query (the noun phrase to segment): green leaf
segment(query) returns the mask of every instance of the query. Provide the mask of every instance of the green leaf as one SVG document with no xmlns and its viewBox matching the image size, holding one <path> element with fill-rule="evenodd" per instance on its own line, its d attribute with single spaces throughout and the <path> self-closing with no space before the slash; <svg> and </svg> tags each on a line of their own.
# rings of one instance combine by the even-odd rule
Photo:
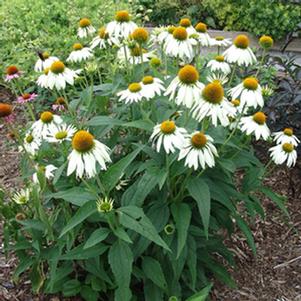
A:
<svg viewBox="0 0 301 301">
<path fill-rule="evenodd" d="M 52 193 L 45 196 L 48 200 L 52 198 L 57 199 L 62 199 L 68 202 L 77 206 L 81 206 L 88 202 L 88 201 L 95 200 L 95 196 L 89 192 L 85 191 L 85 188 L 81 187 L 73 187 L 73 188 L 55 193 Z"/>
<path fill-rule="evenodd" d="M 83 286 L 82 286 L 80 290 L 80 294 L 83 298 L 86 301 L 97 301 L 99 296 L 98 292 L 93 290 L 90 286 L 85 285 Z"/>
<path fill-rule="evenodd" d="M 65 234 L 82 222 L 87 218 L 97 211 L 95 201 L 90 201 L 86 203 L 81 207 L 80 207 L 74 215 L 69 221 L 68 223 L 63 229 L 59 237 L 60 238 Z"/>
<path fill-rule="evenodd" d="M 87 122 L 87 126 L 92 126 L 115 125 L 123 125 L 124 123 L 124 121 L 123 121 L 106 116 L 95 116 Z"/>
<path fill-rule="evenodd" d="M 185 300 L 188 301 L 206 301 L 207 297 L 208 297 L 212 287 L 212 284 L 210 284 L 204 288 L 199 292 L 195 294 L 187 299 Z"/>
<path fill-rule="evenodd" d="M 45 278 L 39 262 L 38 262 L 33 265 L 29 275 L 29 277 L 31 281 L 32 290 L 36 293 L 39 293 L 40 290 L 43 285 L 44 281 Z"/>
<path fill-rule="evenodd" d="M 115 278 L 116 283 L 118 287 L 115 291 L 115 301 L 130 301 L 132 296 L 131 290 L 130 289 L 130 285 L 132 269 L 133 259 L 133 255 L 129 245 L 121 240 L 117 240 L 112 246 L 109 251 L 109 263 Z"/>
<path fill-rule="evenodd" d="M 245 221 L 238 215 L 234 215 L 235 219 L 238 226 L 244 234 L 246 238 L 248 243 L 252 250 L 255 256 L 256 254 L 256 248 L 252 233 L 249 227 Z"/>
<path fill-rule="evenodd" d="M 85 249 L 89 248 L 97 244 L 105 239 L 107 239 L 106 238 L 110 232 L 110 230 L 106 228 L 99 228 L 101 229 L 96 229 L 90 236 L 86 242 L 84 246 L 84 250 Z"/>
<path fill-rule="evenodd" d="M 63 285 L 63 290 L 62 292 L 65 297 L 75 296 L 76 295 L 80 292 L 81 288 L 81 285 L 79 281 L 75 279 L 68 281 Z"/>
<path fill-rule="evenodd" d="M 211 201 L 209 188 L 205 181 L 199 178 L 195 178 L 188 181 L 187 188 L 190 194 L 195 200 L 197 203 L 198 209 L 203 222 L 205 235 L 208 239 L 208 232 L 210 217 Z"/>
<path fill-rule="evenodd" d="M 123 173 L 126 168 L 127 168 L 140 152 L 142 150 L 143 146 L 139 146 L 138 148 L 134 150 L 134 151 L 123 158 L 116 163 L 110 166 L 107 171 L 103 174 L 102 179 L 103 184 L 108 192 L 109 192 L 115 187 Z"/>
<path fill-rule="evenodd" d="M 24 226 L 23 230 L 30 229 L 34 229 L 42 232 L 46 230 L 46 226 L 39 220 L 38 220 L 32 219 L 34 220 L 17 220 L 18 223 Z"/>
<path fill-rule="evenodd" d="M 100 243 L 89 248 L 85 249 L 84 248 L 84 243 L 74 248 L 65 254 L 61 256 L 60 255 L 60 260 L 83 260 L 99 256 L 105 252 L 108 248 L 108 246 L 101 244 Z"/>
<path fill-rule="evenodd" d="M 133 206 L 129 206 L 125 207 L 122 207 L 117 210 L 123 214 L 120 214 L 120 222 L 123 226 L 132 230 L 138 233 L 157 244 L 165 249 L 170 251 L 170 250 L 166 243 L 162 239 L 157 232 L 155 228 L 147 216 L 145 216 L 143 212 L 140 208 Z"/>
<path fill-rule="evenodd" d="M 144 130 L 151 132 L 153 129 L 154 125 L 151 121 L 143 120 L 134 120 L 136 121 L 129 122 L 124 124 L 123 126 L 128 127 L 132 127 Z"/>
<path fill-rule="evenodd" d="M 171 209 L 172 214 L 175 221 L 177 232 L 177 258 L 179 258 L 184 247 L 185 246 L 188 233 L 188 229 L 190 224 L 191 214 L 191 210 L 189 206 L 187 204 L 183 203 L 179 203 L 175 204 L 172 204 Z"/>
<path fill-rule="evenodd" d="M 15 270 L 13 276 L 14 281 L 17 281 L 20 275 L 30 267 L 34 262 L 34 258 L 32 257 L 26 257 L 24 258 L 18 260 L 20 260 L 19 264 Z"/>
<path fill-rule="evenodd" d="M 55 173 L 52 183 L 53 181 L 53 185 L 55 185 L 57 183 L 66 167 L 68 162 L 64 162 L 55 172 Z"/>
<path fill-rule="evenodd" d="M 155 259 L 151 257 L 146 256 L 145 258 L 144 256 L 142 263 L 142 267 L 143 271 L 148 279 L 149 279 L 159 287 L 163 289 L 164 291 L 167 287 L 167 285 L 163 271 L 159 262 Z"/>
</svg>

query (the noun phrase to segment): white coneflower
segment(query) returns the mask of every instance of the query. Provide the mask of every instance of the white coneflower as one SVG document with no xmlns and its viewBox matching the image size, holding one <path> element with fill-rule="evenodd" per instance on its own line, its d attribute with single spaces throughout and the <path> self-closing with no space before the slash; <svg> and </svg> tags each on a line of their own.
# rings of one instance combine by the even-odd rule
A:
<svg viewBox="0 0 301 301">
<path fill-rule="evenodd" d="M 276 132 L 271 135 L 275 138 L 272 139 L 278 144 L 279 144 L 289 143 L 297 147 L 300 142 L 300 141 L 293 133 L 293 129 L 291 128 L 286 128 L 282 131 Z"/>
<path fill-rule="evenodd" d="M 205 170 L 206 165 L 211 168 L 215 166 L 215 161 L 214 157 L 218 155 L 217 151 L 213 143 L 214 141 L 212 137 L 201 132 L 196 131 L 187 137 L 183 146 L 180 151 L 178 160 L 185 158 L 185 166 L 192 167 L 196 170 L 200 167 Z"/>
<path fill-rule="evenodd" d="M 22 205 L 27 204 L 30 198 L 30 190 L 27 188 L 24 189 L 19 190 L 21 191 L 15 193 L 12 198 L 12 202 L 13 201 L 17 204 Z"/>
<path fill-rule="evenodd" d="M 198 39 L 201 45 L 206 47 L 211 46 L 212 46 L 212 40 L 209 35 L 207 31 L 207 25 L 201 22 L 199 22 L 195 27 L 196 33 L 197 31 Z"/>
<path fill-rule="evenodd" d="M 223 56 L 219 55 L 215 57 L 215 59 L 209 61 L 207 65 L 211 71 L 212 72 L 220 72 L 227 75 L 228 74 L 232 71 L 231 70 L 230 65 L 226 62 L 225 61 Z"/>
<path fill-rule="evenodd" d="M 213 37 L 211 41 L 212 45 L 220 47 L 227 47 L 231 45 L 232 43 L 231 39 L 227 38 L 222 37 L 224 36 L 218 36 L 214 38 Z"/>
<path fill-rule="evenodd" d="M 254 134 L 256 139 L 257 140 L 258 140 L 262 137 L 265 141 L 266 140 L 268 139 L 270 135 L 270 131 L 266 124 L 266 115 L 262 112 L 258 112 L 253 115 L 254 116 L 242 117 L 240 123 L 241 131 L 246 133 L 248 135 Z"/>
<path fill-rule="evenodd" d="M 214 82 L 218 82 L 222 85 L 226 84 L 229 80 L 228 76 L 226 74 L 216 73 L 212 73 L 210 74 L 206 77 L 207 81 L 211 83 Z"/>
<path fill-rule="evenodd" d="M 258 106 L 263 108 L 264 104 L 264 100 L 262 94 L 261 86 L 259 84 L 257 79 L 253 77 L 249 77 L 245 79 L 244 79 L 242 83 L 233 88 L 229 90 L 229 94 L 233 99 L 240 98 L 241 106 L 252 107 L 257 108 Z"/>
<path fill-rule="evenodd" d="M 44 139 L 50 143 L 61 143 L 64 141 L 71 141 L 71 140 L 73 136 L 76 132 L 77 130 L 74 126 L 65 124 L 66 123 L 63 123 L 59 124 L 51 124 L 53 125 L 49 126 L 48 131 Z"/>
<path fill-rule="evenodd" d="M 107 146 L 100 142 L 95 139 L 93 135 L 88 132 L 84 130 L 80 130 L 73 136 L 72 143 L 72 147 L 73 149 L 71 153 L 68 157 L 68 161 L 67 176 L 68 176 L 74 172 L 76 172 L 76 175 L 79 179 L 85 176 L 88 178 L 92 178 L 97 174 L 96 167 L 96 162 L 98 162 L 102 170 L 106 170 L 106 163 L 111 161 L 109 154 L 110 150 Z"/>
<path fill-rule="evenodd" d="M 112 211 L 113 209 L 114 200 L 107 197 L 103 198 L 101 198 L 96 202 L 97 210 L 98 212 L 102 213 L 106 213 Z"/>
<path fill-rule="evenodd" d="M 65 89 L 67 83 L 71 85 L 74 85 L 74 80 L 78 75 L 79 71 L 74 71 L 66 67 L 64 63 L 60 61 L 55 61 L 51 66 L 49 71 L 47 75 L 46 87 L 50 88 L 51 89 L 55 88 L 58 90 Z"/>
<path fill-rule="evenodd" d="M 96 48 L 97 47 L 101 49 L 106 49 L 108 46 L 119 45 L 119 41 L 115 37 L 111 37 L 106 30 L 106 28 L 105 27 L 101 27 L 98 32 L 98 35 L 92 40 L 91 45 L 90 43 L 92 49 Z"/>
<path fill-rule="evenodd" d="M 161 32 L 159 34 L 157 39 L 159 44 L 159 45 L 164 46 L 164 44 L 168 42 L 168 40 L 173 38 L 173 31 L 177 28 L 174 26 L 169 26 L 164 28 L 163 28 Z"/>
<path fill-rule="evenodd" d="M 39 137 L 44 138 L 46 137 L 50 128 L 55 125 L 62 123 L 62 118 L 59 116 L 52 113 L 48 111 L 44 111 L 46 112 L 41 113 L 40 118 L 38 121 L 34 122 L 32 126 L 31 125 L 31 129 L 34 135 L 35 136 Z"/>
<path fill-rule="evenodd" d="M 54 56 L 49 56 L 51 55 L 47 52 L 42 52 L 44 53 L 38 53 L 39 58 L 35 64 L 34 69 L 37 72 L 41 72 L 47 68 L 49 68 L 52 64 L 54 62 L 59 60 L 58 58 Z"/>
<path fill-rule="evenodd" d="M 48 88 L 48 81 L 49 77 L 48 76 L 50 69 L 51 68 L 46 68 L 45 70 L 44 68 L 43 74 L 40 75 L 37 80 L 37 85 L 43 88 Z"/>
<path fill-rule="evenodd" d="M 130 104 L 139 102 L 143 99 L 144 95 L 142 92 L 142 85 L 139 83 L 131 83 L 128 87 L 128 88 L 117 93 L 118 98 L 119 96 L 119 101 L 124 101 L 126 104 L 130 103 Z"/>
<path fill-rule="evenodd" d="M 25 149 L 29 154 L 34 155 L 37 153 L 40 148 L 42 142 L 40 136 L 37 135 L 31 132 L 28 132 L 25 137 L 24 140 L 24 144 L 23 144 Z M 22 151 L 22 149 L 20 146 L 20 151 Z"/>
<path fill-rule="evenodd" d="M 37 169 L 38 170 L 42 171 L 44 174 L 46 179 L 51 180 L 54 176 L 54 171 L 57 170 L 57 167 L 51 164 L 50 164 L 46 166 L 38 166 Z M 39 183 L 37 173 L 36 171 L 33 175 L 33 182 L 35 183 Z"/>
<path fill-rule="evenodd" d="M 84 18 L 79 21 L 79 27 L 77 33 L 78 37 L 81 38 L 85 38 L 89 36 L 93 35 L 96 30 L 95 29 L 92 25 L 90 20 L 88 18 Z"/>
<path fill-rule="evenodd" d="M 166 40 L 164 47 L 165 51 L 167 55 L 172 57 L 179 58 L 183 61 L 188 63 L 192 61 L 195 55 L 196 50 L 195 47 L 196 47 L 198 43 L 196 39 L 192 38 L 189 37 L 187 30 L 183 27 L 178 27 L 173 30 L 173 32 L 172 37 Z"/>
<path fill-rule="evenodd" d="M 236 110 L 230 102 L 225 98 L 224 94 L 224 90 L 222 86 L 219 82 L 215 81 L 215 82 L 210 83 L 203 88 L 201 92 L 201 96 L 200 100 L 196 103 L 192 109 L 192 115 L 196 120 L 201 121 L 206 117 L 210 117 L 211 121 L 214 126 L 217 126 L 218 122 L 220 122 L 222 126 L 227 126 L 229 123 L 229 115 L 233 114 Z"/>
<path fill-rule="evenodd" d="M 173 79 L 166 91 L 164 95 L 169 95 L 169 100 L 175 100 L 176 104 L 180 105 L 184 105 L 190 109 L 195 103 L 199 101 L 200 97 L 200 91 L 204 88 L 204 84 L 198 81 L 199 77 L 199 73 L 195 67 L 191 65 L 187 65 L 179 70 L 177 77 Z"/>
<path fill-rule="evenodd" d="M 297 157 L 297 153 L 293 144 L 289 143 L 283 143 L 270 148 L 269 150 L 271 153 L 270 155 L 275 164 L 280 165 L 284 163 L 286 161 L 287 166 L 290 167 L 294 166 L 296 163 Z"/>
<path fill-rule="evenodd" d="M 184 27 L 189 35 L 195 34 L 197 32 L 195 28 L 193 27 L 190 19 L 188 18 L 184 18 L 180 20 L 179 25 L 180 27 Z"/>
<path fill-rule="evenodd" d="M 157 27 L 152 30 L 150 35 L 149 44 L 151 48 L 156 48 L 160 45 L 163 45 L 164 42 L 166 37 L 167 37 L 169 33 L 168 32 L 168 27 L 164 26 L 159 26 L 161 27 Z"/>
<path fill-rule="evenodd" d="M 185 140 L 186 134 L 187 136 L 187 131 L 183 128 L 177 127 L 174 121 L 170 120 L 166 120 L 159 124 L 154 127 L 153 132 L 150 138 L 151 142 L 152 140 L 153 147 L 155 147 L 157 152 L 161 152 L 160 151 L 162 145 L 164 149 L 167 154 L 172 153 L 174 153 L 176 150 L 181 148 Z"/>
<path fill-rule="evenodd" d="M 249 46 L 249 38 L 245 35 L 238 35 L 235 39 L 233 45 L 226 50 L 223 55 L 224 56 L 226 61 L 230 63 L 234 63 L 240 66 L 248 66 L 252 64 L 257 61 L 257 60 L 253 52 Z"/>
<path fill-rule="evenodd" d="M 138 27 L 132 20 L 131 22 L 131 17 L 128 11 L 125 10 L 116 12 L 115 16 L 115 20 L 108 23 L 106 28 L 109 35 L 118 39 L 122 40 L 128 38 L 131 33 Z"/>
<path fill-rule="evenodd" d="M 67 62 L 79 63 L 80 62 L 85 61 L 92 57 L 93 57 L 93 55 L 92 51 L 89 47 L 85 47 L 81 44 L 79 43 L 75 43 L 73 46 L 73 50 L 70 54 L 67 59 Z"/>
<path fill-rule="evenodd" d="M 146 99 L 148 100 L 153 98 L 157 95 L 159 96 L 165 91 L 165 87 L 163 85 L 163 81 L 158 78 L 155 78 L 151 76 L 145 76 L 142 80 L 142 82 L 140 83 L 142 87 L 142 92 L 141 92 Z"/>
<path fill-rule="evenodd" d="M 147 62 L 154 56 L 154 52 L 149 52 L 145 49 L 141 49 L 138 45 L 136 45 L 129 48 L 128 46 L 122 47 L 118 50 L 117 55 L 118 59 L 123 62 L 129 61 L 128 62 L 135 65 Z"/>
</svg>

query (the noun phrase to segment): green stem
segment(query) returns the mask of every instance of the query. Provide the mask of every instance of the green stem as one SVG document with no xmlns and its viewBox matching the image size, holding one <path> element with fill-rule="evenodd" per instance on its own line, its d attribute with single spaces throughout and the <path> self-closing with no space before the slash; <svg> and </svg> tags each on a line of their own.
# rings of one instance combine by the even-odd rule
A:
<svg viewBox="0 0 301 301">
<path fill-rule="evenodd" d="M 144 72 L 143 57 L 143 51 L 142 46 L 143 45 L 139 44 L 139 48 L 140 54 L 141 63 L 142 77 L 144 76 Z"/>
<path fill-rule="evenodd" d="M 263 66 L 266 54 L 266 49 L 264 49 L 263 52 L 259 67 L 256 73 L 255 77 L 257 77 Z"/>
<path fill-rule="evenodd" d="M 237 66 L 237 64 L 234 64 L 232 71 L 232 72 L 228 85 L 231 86 L 232 81 L 233 81 Z"/>
</svg>

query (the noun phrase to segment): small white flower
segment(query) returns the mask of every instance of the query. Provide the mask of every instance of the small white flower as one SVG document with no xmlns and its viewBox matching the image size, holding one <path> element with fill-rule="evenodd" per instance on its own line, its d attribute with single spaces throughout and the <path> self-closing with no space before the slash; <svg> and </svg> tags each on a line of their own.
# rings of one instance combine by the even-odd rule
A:
<svg viewBox="0 0 301 301">
<path fill-rule="evenodd" d="M 209 61 L 207 65 L 211 71 L 212 72 L 220 72 L 227 75 L 228 74 L 232 71 L 231 70 L 230 65 L 226 62 L 224 61 L 224 57 L 219 55 L 220 56 L 216 56 L 215 59 Z"/>
<path fill-rule="evenodd" d="M 227 75 L 220 73 L 212 73 L 206 77 L 207 81 L 211 83 L 214 82 L 218 82 L 222 85 L 226 84 L 229 80 L 229 77 L 228 79 Z"/>
<path fill-rule="evenodd" d="M 49 131 L 50 128 L 55 125 L 62 123 L 62 121 L 61 117 L 52 113 L 48 111 L 44 111 L 40 116 L 40 118 L 38 121 L 34 122 L 32 126 L 31 127 L 32 133 L 33 131 L 34 136 L 40 137 L 44 139 L 47 135 Z"/>
<path fill-rule="evenodd" d="M 195 26 L 195 29 L 198 37 L 198 39 L 201 45 L 206 47 L 211 46 L 213 45 L 212 40 L 207 31 L 207 25 L 201 22 Z"/>
<path fill-rule="evenodd" d="M 53 172 L 58 169 L 56 168 L 58 167 L 53 166 L 55 165 L 50 164 L 49 165 L 41 167 L 42 166 L 38 167 L 37 168 L 44 172 L 45 176 L 46 179 L 51 180 L 54 176 Z M 38 183 L 38 178 L 37 173 L 36 171 L 33 175 L 33 181 L 34 183 Z"/>
<path fill-rule="evenodd" d="M 196 103 L 192 109 L 192 116 L 200 122 L 206 117 L 210 117 L 211 121 L 214 126 L 217 126 L 218 122 L 220 122 L 222 126 L 226 126 L 230 124 L 229 117 L 235 115 L 236 110 L 232 103 L 227 100 L 224 96 L 224 90 L 222 86 L 219 82 L 215 81 L 210 83 L 203 88 L 201 92 L 201 96 L 200 101 Z"/>
<path fill-rule="evenodd" d="M 179 25 L 180 26 L 185 28 L 189 36 L 190 35 L 195 34 L 197 32 L 195 28 L 193 27 L 190 19 L 188 18 L 184 18 L 180 20 Z"/>
<path fill-rule="evenodd" d="M 73 136 L 76 132 L 77 130 L 74 126 L 65 124 L 66 123 L 63 123 L 59 124 L 53 124 L 49 126 L 48 131 L 46 134 L 45 139 L 47 141 L 50 143 L 61 143 L 64 141 L 71 141 L 71 140 Z"/>
<path fill-rule="evenodd" d="M 264 113 L 262 112 L 258 112 L 253 115 L 254 116 L 242 117 L 240 123 L 241 131 L 246 133 L 247 135 L 254 134 L 256 139 L 257 140 L 258 140 L 262 137 L 265 141 L 266 140 L 268 139 L 270 135 L 270 131 L 266 124 L 266 117 Z"/>
<path fill-rule="evenodd" d="M 297 153 L 293 144 L 289 143 L 283 143 L 285 144 L 280 144 L 270 148 L 269 150 L 271 153 L 270 155 L 275 164 L 280 165 L 284 163 L 286 161 L 287 166 L 290 167 L 294 166 L 296 163 L 297 157 Z"/>
<path fill-rule="evenodd" d="M 159 45 L 164 46 L 173 36 L 173 32 L 176 27 L 172 26 L 167 26 L 169 27 L 163 27 L 161 31 L 158 35 L 157 40 Z"/>
<path fill-rule="evenodd" d="M 151 48 L 155 48 L 159 46 L 159 45 L 163 45 L 164 42 L 166 37 L 167 37 L 169 33 L 168 32 L 168 27 L 164 26 L 159 26 L 161 27 L 157 27 L 152 30 L 151 33 L 149 41 L 149 44 Z"/>
<path fill-rule="evenodd" d="M 174 121 L 170 120 L 167 120 L 162 122 L 162 123 L 155 126 L 152 134 L 150 138 L 153 144 L 153 147 L 155 147 L 157 152 L 161 152 L 160 151 L 162 145 L 164 149 L 167 154 L 171 153 L 175 153 L 176 149 L 181 149 L 182 146 L 185 140 L 185 136 L 188 134 L 184 128 L 177 127 Z"/>
<path fill-rule="evenodd" d="M 293 129 L 291 128 L 286 128 L 282 131 L 276 132 L 271 135 L 275 138 L 272 139 L 278 144 L 290 143 L 291 144 L 296 147 L 297 147 L 300 142 L 300 141 L 293 133 Z"/>
<path fill-rule="evenodd" d="M 117 93 L 118 98 L 119 96 L 119 101 L 124 101 L 127 105 L 128 103 L 130 104 L 139 102 L 143 99 L 144 95 L 142 89 L 142 85 L 139 83 L 131 83 L 128 87 L 128 88 Z"/>
<path fill-rule="evenodd" d="M 199 102 L 201 95 L 201 91 L 205 85 L 198 81 L 199 77 L 199 74 L 195 67 L 187 65 L 180 69 L 176 78 L 174 78 L 168 87 L 164 95 L 169 95 L 169 100 L 175 100 L 177 105 L 184 105 L 190 109 L 194 104 Z"/>
<path fill-rule="evenodd" d="M 157 95 L 160 96 L 165 89 L 163 85 L 163 83 L 159 78 L 155 78 L 151 76 L 145 76 L 142 80 L 142 82 L 140 83 L 142 87 L 142 93 L 144 97 L 148 100 L 153 98 Z"/>
<path fill-rule="evenodd" d="M 232 43 L 231 39 L 227 38 L 225 38 L 222 36 L 218 36 L 214 38 L 212 38 L 211 43 L 214 46 L 223 47 L 227 47 L 231 45 Z"/>
<path fill-rule="evenodd" d="M 178 27 L 173 30 L 173 32 L 172 37 L 166 40 L 165 44 L 164 45 L 164 49 L 166 53 L 168 56 L 178 58 L 182 60 L 183 62 L 190 63 L 193 59 L 195 57 L 196 47 L 198 43 L 196 39 L 194 38 L 190 38 L 187 31 L 184 27 Z"/>
<path fill-rule="evenodd" d="M 31 132 L 28 132 L 25 137 L 24 140 L 24 144 L 23 144 L 25 149 L 29 154 L 34 155 L 37 153 L 40 148 L 42 142 L 40 136 L 35 134 Z M 23 150 L 20 146 L 19 150 L 21 151 Z"/>
<path fill-rule="evenodd" d="M 146 50 L 142 49 L 142 55 L 141 54 L 141 50 L 139 46 L 137 45 L 130 48 L 128 46 L 122 47 L 118 50 L 117 55 L 118 59 L 123 62 L 126 62 L 126 60 L 130 63 L 136 65 L 143 63 L 148 62 L 153 56 L 154 58 L 154 53 L 152 52 L 147 52 Z M 142 60 L 141 61 L 141 56 L 142 56 Z"/>
<path fill-rule="evenodd" d="M 75 43 L 73 46 L 73 50 L 74 49 L 70 54 L 67 59 L 67 62 L 77 63 L 88 60 L 89 58 L 93 57 L 93 55 L 92 50 L 88 47 L 83 47 L 83 45 L 79 43 Z"/>
<path fill-rule="evenodd" d="M 85 38 L 89 36 L 93 35 L 96 30 L 95 29 L 91 24 L 91 21 L 89 19 L 85 18 L 84 18 L 79 21 L 79 27 L 77 33 L 77 34 L 79 38 Z"/>
<path fill-rule="evenodd" d="M 234 39 L 234 44 L 223 53 L 223 57 L 224 56 L 226 61 L 230 63 L 234 63 L 240 66 L 248 66 L 252 64 L 257 61 L 257 60 L 253 52 L 249 46 L 249 40 L 247 36 L 243 35 L 239 35 Z"/>
<path fill-rule="evenodd" d="M 114 200 L 107 197 L 103 198 L 105 199 L 101 198 L 96 202 L 97 210 L 98 212 L 102 213 L 106 213 L 112 211 L 113 209 Z"/>
<path fill-rule="evenodd" d="M 98 34 L 92 41 L 90 44 L 92 49 L 96 48 L 97 47 L 101 49 L 105 49 L 114 45 L 120 46 L 119 45 L 119 40 L 114 37 L 111 37 L 106 30 L 106 29 L 107 28 L 103 27 L 99 29 Z"/>
<path fill-rule="evenodd" d="M 92 178 L 97 174 L 96 167 L 96 162 L 98 162 L 102 170 L 106 170 L 106 163 L 111 161 L 109 154 L 110 150 L 107 146 L 93 138 L 95 137 L 88 132 L 83 130 L 80 130 L 73 136 L 72 143 L 73 150 L 68 157 L 68 161 L 67 176 L 71 175 L 75 171 L 78 178 L 82 178 L 85 176 L 88 178 Z"/>
<path fill-rule="evenodd" d="M 50 56 L 48 52 L 42 52 L 44 53 L 39 53 L 39 58 L 35 64 L 34 69 L 37 72 L 41 72 L 45 70 L 46 68 L 50 68 L 53 62 L 60 60 L 58 58 L 54 56 Z"/>
<path fill-rule="evenodd" d="M 116 38 L 120 40 L 127 39 L 132 32 L 138 27 L 132 20 L 131 22 L 131 17 L 128 12 L 124 10 L 125 11 L 120 11 L 116 12 L 115 16 L 115 20 L 108 23 L 106 29 L 109 35 Z"/>
<path fill-rule="evenodd" d="M 218 155 L 217 151 L 213 143 L 213 138 L 208 135 L 206 135 L 201 132 L 196 131 L 187 137 L 183 146 L 180 151 L 178 160 L 185 158 L 185 166 L 191 168 L 193 167 L 196 171 L 200 167 L 205 170 L 206 165 L 211 168 L 215 166 L 215 161 L 214 157 Z"/>
<path fill-rule="evenodd" d="M 27 188 L 24 189 L 19 190 L 21 191 L 15 193 L 12 198 L 12 202 L 13 201 L 17 204 L 22 205 L 27 204 L 30 198 L 30 190 Z"/>
<path fill-rule="evenodd" d="M 264 99 L 263 99 L 261 86 L 259 84 L 257 79 L 253 77 L 248 77 L 240 84 L 233 88 L 229 90 L 229 94 L 233 99 L 240 98 L 240 106 L 243 107 L 251 107 L 255 108 L 264 106 Z"/>
<path fill-rule="evenodd" d="M 44 71 L 44 73 L 39 76 L 37 80 L 37 85 L 43 88 L 48 88 L 48 80 L 49 78 L 48 73 L 49 75 L 50 68 L 46 68 Z"/>
</svg>

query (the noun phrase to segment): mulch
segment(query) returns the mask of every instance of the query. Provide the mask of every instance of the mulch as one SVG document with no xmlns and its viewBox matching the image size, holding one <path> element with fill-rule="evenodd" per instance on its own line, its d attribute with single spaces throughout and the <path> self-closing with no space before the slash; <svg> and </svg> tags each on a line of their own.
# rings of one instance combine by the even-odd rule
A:
<svg viewBox="0 0 301 301">
<path fill-rule="evenodd" d="M 290 219 L 285 218 L 278 208 L 267 198 L 262 199 L 266 215 L 265 220 L 255 219 L 251 226 L 257 249 L 256 258 L 252 253 L 241 233 L 235 232 L 231 238 L 226 241 L 227 246 L 235 253 L 236 267 L 229 270 L 237 285 L 237 289 L 231 289 L 218 282 L 215 284 L 211 298 L 216 301 L 301 301 L 301 170 L 300 161 L 298 166 L 291 170 L 283 168 L 276 169 L 265 181 L 275 191 L 287 197 L 287 205 L 290 215 Z M 67 298 L 64 299 L 58 296 L 35 296 L 30 291 L 30 282 L 24 276 L 18 284 L 14 284 L 10 279 L 17 262 L 16 257 L 12 254 L 6 259 L 4 254 L 2 242 L 0 248 L 0 301 L 50 301 L 71 300 Z M 18 177 L 18 151 L 7 137 L 7 131 L 6 127 L 0 127 L 0 186 L 11 191 L 20 184 Z M 12 101 L 9 92 L 4 89 L 0 89 L 0 102 Z M 0 219 L 0 243 L 2 240 L 2 224 Z M 82 298 L 76 298 L 72 301 L 80 301 Z"/>
</svg>

